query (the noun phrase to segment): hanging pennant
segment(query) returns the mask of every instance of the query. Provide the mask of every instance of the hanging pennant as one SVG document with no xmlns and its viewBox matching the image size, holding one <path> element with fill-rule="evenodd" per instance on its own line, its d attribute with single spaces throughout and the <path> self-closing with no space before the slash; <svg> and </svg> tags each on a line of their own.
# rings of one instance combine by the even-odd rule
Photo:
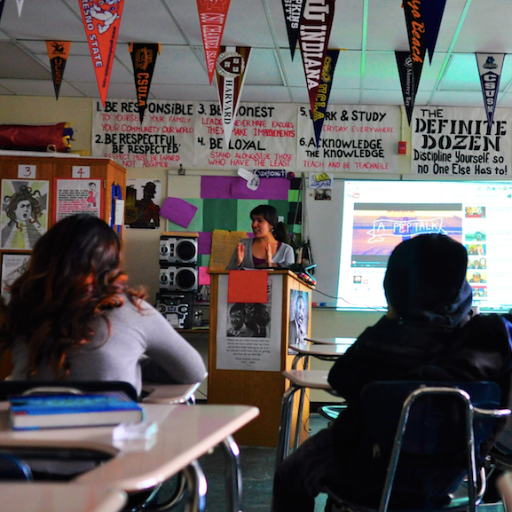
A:
<svg viewBox="0 0 512 512">
<path fill-rule="evenodd" d="M 334 12 L 335 0 L 306 0 L 306 3 L 300 25 L 299 40 L 299 45 L 301 53 L 310 102 L 310 108 L 312 113 L 314 112 L 316 99 L 321 79 L 321 74 L 326 54 L 334 16 Z"/>
<path fill-rule="evenodd" d="M 317 149 L 319 147 L 323 124 L 325 119 L 328 106 L 328 102 L 333 82 L 333 78 L 339 54 L 339 50 L 328 50 L 324 62 L 323 69 L 321 75 L 321 79 L 315 103 L 313 115 L 313 122 Z"/>
<path fill-rule="evenodd" d="M 416 91 L 416 85 L 414 79 L 413 64 L 410 52 L 406 51 L 395 51 L 395 55 L 400 79 L 403 98 L 409 126 L 410 126 L 415 101 Z"/>
<path fill-rule="evenodd" d="M 16 0 L 18 13 L 18 16 L 21 17 L 22 10 L 23 6 L 24 0 Z"/>
<path fill-rule="evenodd" d="M 59 97 L 60 87 L 63 79 L 64 71 L 70 49 L 71 43 L 66 41 L 46 41 L 47 50 L 51 66 L 52 78 L 57 101 Z"/>
<path fill-rule="evenodd" d="M 0 0 L 0 22 L 1 20 L 2 15 L 5 2 L 5 0 Z"/>
<path fill-rule="evenodd" d="M 292 62 L 293 60 L 299 34 L 300 23 L 306 2 L 306 0 L 282 0 L 282 3 L 289 42 Z"/>
<path fill-rule="evenodd" d="M 500 53 L 498 54 L 476 53 L 477 62 L 480 78 L 485 110 L 488 122 L 487 135 L 490 135 L 493 123 L 495 110 L 497 102 L 499 87 L 503 64 L 505 54 Z"/>
<path fill-rule="evenodd" d="M 413 74 L 415 85 L 415 89 L 414 94 L 416 94 L 420 80 L 426 52 L 426 46 L 425 25 L 422 13 L 422 0 L 409 0 L 403 2 L 404 11 L 409 41 L 410 51 L 413 67 Z"/>
<path fill-rule="evenodd" d="M 444 11 L 446 3 L 446 0 L 429 0 L 429 2 L 425 2 L 422 6 L 422 13 L 425 26 L 426 44 L 429 56 L 429 62 L 431 65 L 439 32 Z"/>
<path fill-rule="evenodd" d="M 105 106 L 111 72 L 114 61 L 115 51 L 124 4 L 124 0 L 110 0 L 106 1 L 88 0 L 78 0 L 91 56 L 96 75 L 100 96 L 103 106 Z"/>
<path fill-rule="evenodd" d="M 208 75 L 210 84 L 212 83 L 218 56 L 220 52 L 221 41 L 230 4 L 230 0 L 197 0 L 197 5 L 205 55 Z"/>
<path fill-rule="evenodd" d="M 161 45 L 158 43 L 130 43 L 129 48 L 133 65 L 140 123 L 142 124 L 144 117 L 144 113 L 147 107 L 147 103 L 149 95 L 150 87 L 157 57 L 161 50 Z"/>
<path fill-rule="evenodd" d="M 216 75 L 219 98 L 222 113 L 222 117 L 226 147 L 229 147 L 229 142 L 234 124 L 248 65 L 251 51 L 251 47 L 228 47 L 222 46 L 217 62 L 216 69 Z"/>
</svg>

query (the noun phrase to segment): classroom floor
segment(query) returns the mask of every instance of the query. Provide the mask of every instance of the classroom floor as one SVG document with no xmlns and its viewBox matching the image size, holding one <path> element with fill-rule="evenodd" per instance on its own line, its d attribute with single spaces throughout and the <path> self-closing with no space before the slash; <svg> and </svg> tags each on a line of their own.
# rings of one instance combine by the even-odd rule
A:
<svg viewBox="0 0 512 512">
<path fill-rule="evenodd" d="M 240 457 L 242 469 L 243 487 L 243 497 L 242 508 L 243 512 L 270 512 L 272 487 L 275 462 L 275 448 L 240 446 Z M 198 460 L 208 481 L 208 491 L 206 499 L 206 512 L 221 512 L 226 510 L 225 483 L 225 460 L 222 448 L 217 448 L 212 454 L 206 455 Z M 327 420 L 316 414 L 312 414 L 309 427 L 312 434 L 327 426 Z M 325 504 L 325 497 L 318 497 L 316 503 L 315 512 L 323 512 Z M 175 510 L 181 512 L 185 508 L 180 504 Z"/>
</svg>

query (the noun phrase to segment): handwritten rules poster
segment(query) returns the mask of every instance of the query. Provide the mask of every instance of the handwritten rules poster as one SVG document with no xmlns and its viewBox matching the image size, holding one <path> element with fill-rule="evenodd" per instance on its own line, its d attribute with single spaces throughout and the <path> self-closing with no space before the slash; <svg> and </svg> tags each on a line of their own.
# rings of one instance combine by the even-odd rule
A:
<svg viewBox="0 0 512 512">
<path fill-rule="evenodd" d="M 454 176 L 466 179 L 478 179 L 490 177 L 511 176 L 512 112 L 508 109 L 496 109 L 490 135 L 486 135 L 488 124 L 484 108 L 442 107 L 416 107 L 412 121 L 412 147 L 411 170 L 413 174 L 436 176 Z"/>
<path fill-rule="evenodd" d="M 299 106 L 298 124 L 297 167 L 311 171 L 328 170 L 346 172 L 374 172 L 393 173 L 397 172 L 397 158 L 399 115 L 399 108 L 393 107 L 367 106 L 363 105 L 351 106 L 333 105 L 328 108 L 322 131 L 320 143 L 317 149 L 308 105 Z"/>
</svg>

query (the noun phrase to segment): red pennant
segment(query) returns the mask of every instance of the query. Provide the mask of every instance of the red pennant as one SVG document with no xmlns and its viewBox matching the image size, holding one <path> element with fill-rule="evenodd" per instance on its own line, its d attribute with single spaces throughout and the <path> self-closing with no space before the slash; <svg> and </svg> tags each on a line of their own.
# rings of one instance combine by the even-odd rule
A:
<svg viewBox="0 0 512 512">
<path fill-rule="evenodd" d="M 251 51 L 251 47 L 225 47 L 223 46 L 218 58 L 216 68 L 216 75 L 220 105 L 221 106 L 225 140 L 228 147 L 237 112 L 238 106 L 248 65 Z"/>
<path fill-rule="evenodd" d="M 209 82 L 211 85 L 213 78 L 218 56 L 220 52 L 221 41 L 230 4 L 230 0 L 197 0 L 197 5 L 202 35 Z"/>
<path fill-rule="evenodd" d="M 105 105 L 110 79 L 111 70 L 113 65 L 116 46 L 124 3 L 124 0 L 78 0 L 88 43 L 96 75 L 100 96 L 103 106 Z"/>
<path fill-rule="evenodd" d="M 327 51 L 334 15 L 335 0 L 307 0 L 301 21 L 299 37 L 299 43 L 308 91 L 311 111 L 313 113 L 315 109 L 315 103 L 321 79 L 321 75 Z"/>
<path fill-rule="evenodd" d="M 71 43 L 66 41 L 46 41 L 48 55 L 50 60 L 53 81 L 56 98 L 58 100 L 65 67 L 69 53 Z"/>
</svg>

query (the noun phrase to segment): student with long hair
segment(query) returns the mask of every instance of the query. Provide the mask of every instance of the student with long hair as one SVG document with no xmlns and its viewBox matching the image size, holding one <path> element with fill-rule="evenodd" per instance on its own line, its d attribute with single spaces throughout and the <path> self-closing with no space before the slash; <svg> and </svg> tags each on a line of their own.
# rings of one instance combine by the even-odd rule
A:
<svg viewBox="0 0 512 512">
<path fill-rule="evenodd" d="M 278 215 L 276 210 L 273 206 L 267 205 L 259 205 L 251 211 L 252 227 L 254 238 L 247 238 L 240 241 L 237 246 L 226 269 L 231 270 L 247 268 L 286 267 L 294 263 L 294 253 L 292 247 L 287 243 L 288 239 L 286 227 L 284 223 L 278 221 Z"/>
<path fill-rule="evenodd" d="M 26 271 L 11 286 L 9 304 L 0 302 L 0 347 L 11 351 L 14 367 L 12 380 L 51 380 L 58 379 L 81 380 L 118 380 L 130 382 L 140 394 L 143 377 L 150 380 L 172 383 L 193 383 L 202 381 L 207 373 L 200 354 L 172 328 L 165 318 L 144 300 L 144 293 L 128 288 L 127 277 L 120 263 L 120 242 L 115 232 L 102 220 L 90 215 L 80 214 L 62 219 L 37 241 Z"/>
</svg>

